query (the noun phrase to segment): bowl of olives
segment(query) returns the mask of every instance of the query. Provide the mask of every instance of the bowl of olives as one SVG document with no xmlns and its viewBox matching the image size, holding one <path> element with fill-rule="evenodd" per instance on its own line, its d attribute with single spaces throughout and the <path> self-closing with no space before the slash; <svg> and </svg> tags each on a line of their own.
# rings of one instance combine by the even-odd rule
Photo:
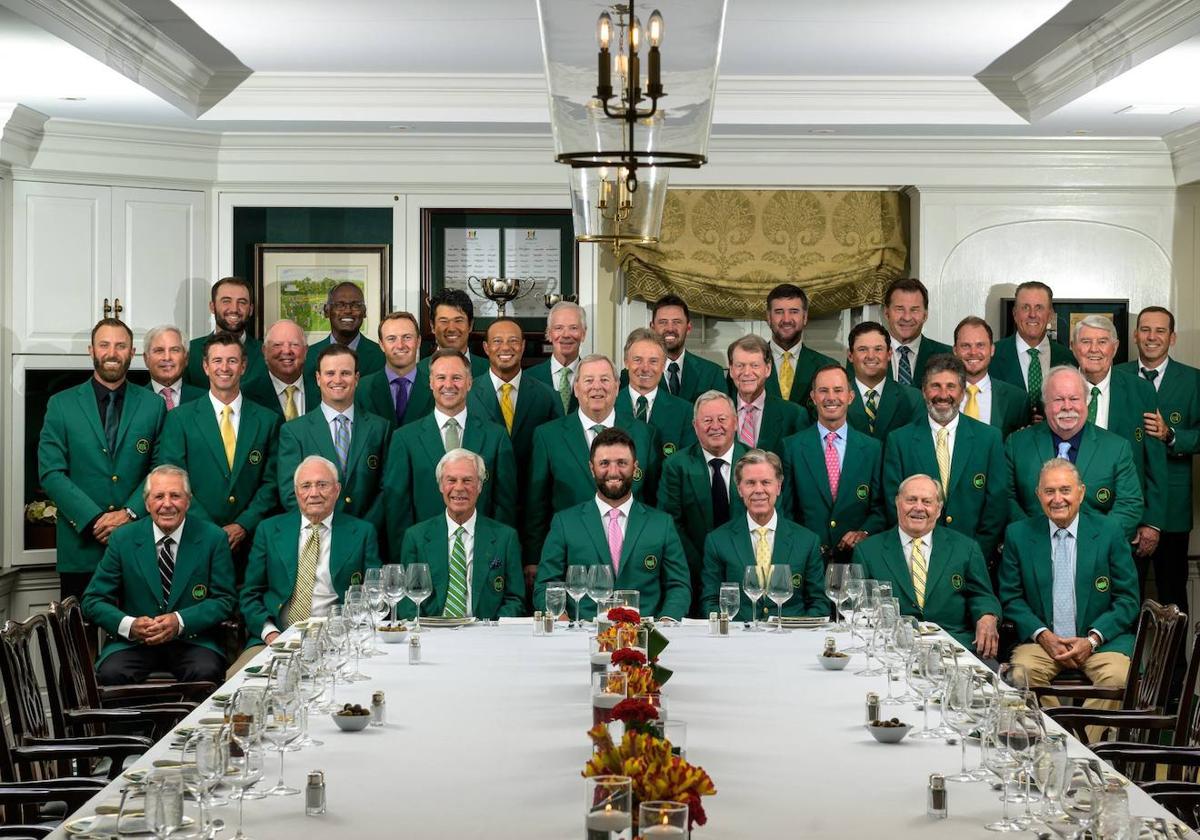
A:
<svg viewBox="0 0 1200 840">
<path fill-rule="evenodd" d="M 911 725 L 903 723 L 894 717 L 888 720 L 875 720 L 866 726 L 872 736 L 880 743 L 898 743 L 906 736 L 911 729 Z"/>
<path fill-rule="evenodd" d="M 346 703 L 341 710 L 334 712 L 331 716 L 335 724 L 343 731 L 361 731 L 367 727 L 371 718 L 370 710 L 365 708 L 358 704 L 352 704 Z"/>
</svg>

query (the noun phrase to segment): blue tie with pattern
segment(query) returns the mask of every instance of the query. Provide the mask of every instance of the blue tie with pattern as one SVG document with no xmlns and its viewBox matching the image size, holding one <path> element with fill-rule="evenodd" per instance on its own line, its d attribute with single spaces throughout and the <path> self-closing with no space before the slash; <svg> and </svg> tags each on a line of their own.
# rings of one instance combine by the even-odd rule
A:
<svg viewBox="0 0 1200 840">
<path fill-rule="evenodd" d="M 1055 531 L 1053 542 L 1053 630 L 1056 635 L 1065 638 L 1076 637 L 1075 564 L 1069 541 L 1074 538 L 1068 530 L 1060 528 Z"/>
</svg>

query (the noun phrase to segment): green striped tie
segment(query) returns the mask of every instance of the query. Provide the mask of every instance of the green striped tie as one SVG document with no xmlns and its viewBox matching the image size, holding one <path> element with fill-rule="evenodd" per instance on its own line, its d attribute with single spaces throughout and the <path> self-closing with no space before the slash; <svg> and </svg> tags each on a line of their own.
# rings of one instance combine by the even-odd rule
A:
<svg viewBox="0 0 1200 840">
<path fill-rule="evenodd" d="M 460 526 L 454 532 L 454 543 L 450 553 L 449 580 L 444 610 L 444 617 L 466 617 L 466 554 L 463 539 L 465 529 Z"/>
</svg>

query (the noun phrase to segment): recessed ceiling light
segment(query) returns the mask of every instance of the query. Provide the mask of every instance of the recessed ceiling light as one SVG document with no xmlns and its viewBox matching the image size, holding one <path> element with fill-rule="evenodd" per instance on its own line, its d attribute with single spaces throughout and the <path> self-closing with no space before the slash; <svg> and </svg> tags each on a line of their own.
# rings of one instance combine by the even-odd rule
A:
<svg viewBox="0 0 1200 840">
<path fill-rule="evenodd" d="M 824 129 L 810 129 L 808 133 L 816 135 L 832 135 L 836 133 L 836 131 L 832 129 L 822 128 Z"/>
<path fill-rule="evenodd" d="M 86 97 L 80 96 L 63 96 L 58 98 L 62 101 L 69 101 L 73 102 L 78 101 L 86 101 Z"/>
<path fill-rule="evenodd" d="M 1188 106 L 1176 104 L 1149 104 L 1145 105 L 1130 105 L 1116 111 L 1113 113 L 1125 115 L 1169 115 L 1177 113 L 1185 109 Z"/>
</svg>

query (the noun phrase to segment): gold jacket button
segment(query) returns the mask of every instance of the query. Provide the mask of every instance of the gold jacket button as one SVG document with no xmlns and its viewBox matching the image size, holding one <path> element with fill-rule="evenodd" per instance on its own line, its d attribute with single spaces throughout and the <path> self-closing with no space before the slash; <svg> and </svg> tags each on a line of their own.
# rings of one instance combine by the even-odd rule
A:
<svg viewBox="0 0 1200 840">
<path fill-rule="evenodd" d="M 829 527 L 833 528 L 837 526 L 836 520 L 830 520 Z"/>
<path fill-rule="evenodd" d="M 945 517 L 946 524 L 950 524 L 953 522 L 953 518 L 950 514 Z"/>
<path fill-rule="evenodd" d="M 115 506 L 110 504 L 108 507 L 108 511 L 110 511 L 110 512 L 115 510 Z"/>
<path fill-rule="evenodd" d="M 236 502 L 236 497 L 232 495 L 230 497 L 229 495 L 228 500 L 227 500 L 229 504 L 235 504 Z"/>
<path fill-rule="evenodd" d="M 348 505 L 352 503 L 352 497 L 348 496 L 347 495 L 344 499 L 344 503 Z"/>
<path fill-rule="evenodd" d="M 111 476 L 111 481 L 115 483 L 119 481 L 119 477 L 115 474 Z"/>
</svg>

